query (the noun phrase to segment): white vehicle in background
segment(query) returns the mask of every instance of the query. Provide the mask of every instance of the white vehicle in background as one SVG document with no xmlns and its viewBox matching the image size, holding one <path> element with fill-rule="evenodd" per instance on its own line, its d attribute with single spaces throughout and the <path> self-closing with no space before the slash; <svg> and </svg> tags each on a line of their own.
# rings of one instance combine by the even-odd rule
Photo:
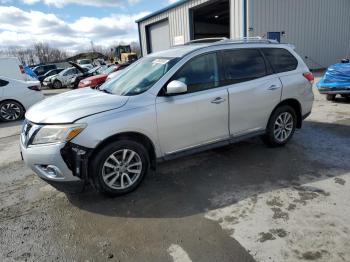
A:
<svg viewBox="0 0 350 262">
<path fill-rule="evenodd" d="M 86 64 L 88 65 L 80 65 L 81 67 L 86 69 L 89 70 L 93 69 L 95 67 L 91 64 Z"/>
<path fill-rule="evenodd" d="M 0 76 L 3 76 L 9 78 L 26 81 L 31 79 L 25 72 L 22 64 L 18 58 L 14 57 L 0 57 Z"/>
<path fill-rule="evenodd" d="M 82 74 L 78 69 L 74 67 L 71 67 L 64 70 L 58 74 L 57 75 L 46 78 L 43 82 L 43 86 L 48 87 L 52 87 L 56 89 L 57 89 L 70 86 L 71 80 L 71 79 L 75 77 L 80 74 Z"/>
<path fill-rule="evenodd" d="M 94 67 L 93 62 L 92 60 L 88 59 L 79 59 L 81 60 L 77 60 L 77 64 L 82 67 L 85 68 L 83 67 L 91 69 Z"/>
<path fill-rule="evenodd" d="M 25 113 L 31 106 L 40 101 L 44 99 L 44 96 L 40 90 L 40 81 L 28 81 L 18 80 L 11 78 L 0 76 L 0 121 L 15 121 L 23 118 Z"/>
</svg>

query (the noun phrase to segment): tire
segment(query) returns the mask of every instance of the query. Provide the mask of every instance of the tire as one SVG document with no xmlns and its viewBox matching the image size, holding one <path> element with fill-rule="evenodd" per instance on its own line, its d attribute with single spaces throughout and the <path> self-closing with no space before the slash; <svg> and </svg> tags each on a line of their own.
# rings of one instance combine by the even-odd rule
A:
<svg viewBox="0 0 350 262">
<path fill-rule="evenodd" d="M 22 119 L 24 117 L 25 111 L 22 105 L 19 103 L 15 101 L 11 100 L 7 100 L 0 103 L 0 121 L 8 122 L 15 121 Z"/>
<path fill-rule="evenodd" d="M 286 145 L 290 140 L 293 136 L 296 128 L 297 122 L 297 118 L 295 110 L 290 106 L 284 105 L 277 108 L 272 114 L 269 120 L 267 127 L 266 134 L 262 138 L 263 142 L 270 147 L 280 147 Z"/>
<path fill-rule="evenodd" d="M 58 89 L 62 88 L 62 84 L 61 81 L 57 80 L 56 79 L 53 83 L 53 87 L 54 89 Z"/>
<path fill-rule="evenodd" d="M 121 140 L 108 144 L 94 156 L 90 164 L 90 168 L 91 172 L 90 176 L 94 186 L 100 193 L 113 197 L 123 195 L 132 192 L 138 187 L 149 170 L 150 162 L 148 153 L 144 146 L 136 142 L 127 140 Z M 134 156 L 130 159 L 128 159 L 132 155 Z M 116 159 L 119 163 L 118 165 L 115 159 Z M 123 155 L 126 151 L 126 156 Z M 128 165 L 128 160 L 130 160 Z"/>
<path fill-rule="evenodd" d="M 327 101 L 335 101 L 336 95 L 332 94 L 327 94 L 326 97 Z"/>
</svg>

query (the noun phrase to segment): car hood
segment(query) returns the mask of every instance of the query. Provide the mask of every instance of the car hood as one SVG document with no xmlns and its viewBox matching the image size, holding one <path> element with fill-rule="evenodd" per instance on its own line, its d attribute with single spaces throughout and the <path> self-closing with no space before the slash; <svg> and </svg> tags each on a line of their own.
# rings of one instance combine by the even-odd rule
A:
<svg viewBox="0 0 350 262">
<path fill-rule="evenodd" d="M 108 75 L 104 74 L 99 74 L 101 75 L 97 75 L 86 78 L 83 80 L 88 80 L 92 81 L 94 80 L 98 80 L 102 79 L 100 80 L 106 79 Z"/>
<path fill-rule="evenodd" d="M 128 97 L 119 96 L 88 88 L 84 88 L 68 92 L 48 98 L 30 108 L 26 115 L 26 119 L 37 124 L 52 124 L 71 123 L 79 119 L 95 114 L 119 108 L 125 105 L 128 101 Z"/>
</svg>

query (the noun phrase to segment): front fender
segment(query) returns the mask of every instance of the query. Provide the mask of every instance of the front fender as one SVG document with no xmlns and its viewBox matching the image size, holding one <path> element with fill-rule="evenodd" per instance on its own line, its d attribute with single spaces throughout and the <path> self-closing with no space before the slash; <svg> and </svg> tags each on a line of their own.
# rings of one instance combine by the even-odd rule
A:
<svg viewBox="0 0 350 262">
<path fill-rule="evenodd" d="M 78 121 L 80 123 L 87 123 L 87 128 L 80 134 L 71 141 L 74 143 L 89 148 L 96 148 L 101 142 L 110 137 L 122 133 L 133 132 L 142 134 L 149 138 L 154 145 L 157 157 L 161 156 L 160 146 L 158 142 L 158 137 L 156 117 L 155 104 L 146 106 L 133 108 L 134 109 L 126 109 L 122 111 L 118 110 L 119 109 L 87 117 Z"/>
</svg>

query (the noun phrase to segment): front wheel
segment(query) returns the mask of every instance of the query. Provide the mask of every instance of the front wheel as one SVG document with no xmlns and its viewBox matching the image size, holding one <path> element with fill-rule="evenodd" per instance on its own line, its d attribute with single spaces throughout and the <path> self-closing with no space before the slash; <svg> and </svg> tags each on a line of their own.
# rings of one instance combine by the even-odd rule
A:
<svg viewBox="0 0 350 262">
<path fill-rule="evenodd" d="M 92 178 L 95 188 L 102 193 L 111 196 L 116 196 L 130 193 L 138 187 L 149 170 L 149 157 L 146 150 L 143 145 L 140 144 L 133 141 L 126 140 L 122 140 L 107 145 L 99 152 L 97 154 L 91 162 Z"/>
<path fill-rule="evenodd" d="M 297 119 L 295 111 L 293 108 L 287 105 L 285 105 L 277 108 L 273 113 L 270 118 L 267 128 L 266 133 L 262 138 L 267 145 L 271 147 L 278 147 L 286 145 L 292 137 L 295 131 L 296 127 Z"/>
<path fill-rule="evenodd" d="M 62 84 L 59 80 L 55 80 L 53 83 L 53 85 L 54 89 L 58 89 L 62 88 Z"/>
</svg>

